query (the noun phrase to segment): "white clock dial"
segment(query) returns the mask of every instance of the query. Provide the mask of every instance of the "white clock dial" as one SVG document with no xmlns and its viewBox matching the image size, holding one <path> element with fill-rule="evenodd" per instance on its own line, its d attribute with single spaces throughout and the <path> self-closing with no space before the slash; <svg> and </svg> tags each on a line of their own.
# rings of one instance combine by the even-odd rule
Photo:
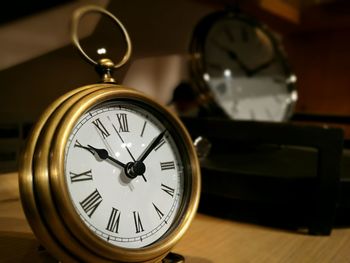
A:
<svg viewBox="0 0 350 263">
<path fill-rule="evenodd" d="M 166 125 L 152 113 L 140 107 L 137 103 L 108 102 L 90 110 L 81 117 L 75 126 L 70 136 L 66 147 L 65 168 L 66 183 L 74 208 L 89 229 L 102 239 L 116 246 L 128 248 L 138 248 L 147 246 L 166 235 L 174 223 L 181 208 L 184 192 L 184 166 L 178 144 Z"/>
<path fill-rule="evenodd" d="M 204 50 L 207 67 L 210 74 L 215 76 L 222 76 L 222 72 L 226 69 L 234 70 L 235 73 L 239 75 L 254 75 L 263 70 L 269 67 L 273 64 L 274 53 L 273 48 L 273 44 L 262 30 L 247 23 L 246 21 L 237 19 L 238 20 L 222 20 L 217 22 L 210 30 L 207 37 Z"/>
</svg>

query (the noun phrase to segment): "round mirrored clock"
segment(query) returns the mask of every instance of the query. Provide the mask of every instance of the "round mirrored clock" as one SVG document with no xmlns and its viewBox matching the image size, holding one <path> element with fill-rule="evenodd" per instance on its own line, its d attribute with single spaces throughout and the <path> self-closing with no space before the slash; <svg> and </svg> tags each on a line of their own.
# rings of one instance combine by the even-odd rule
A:
<svg viewBox="0 0 350 263">
<path fill-rule="evenodd" d="M 280 42 L 268 28 L 251 17 L 238 12 L 223 11 L 208 15 L 198 23 L 194 31 L 191 46 L 192 59 L 191 68 L 197 87 L 201 93 L 213 97 L 216 102 L 230 118 L 235 119 L 267 121 L 279 121 L 286 120 L 291 114 L 297 98 L 297 93 L 295 87 L 296 77 L 290 70 Z"/>
</svg>

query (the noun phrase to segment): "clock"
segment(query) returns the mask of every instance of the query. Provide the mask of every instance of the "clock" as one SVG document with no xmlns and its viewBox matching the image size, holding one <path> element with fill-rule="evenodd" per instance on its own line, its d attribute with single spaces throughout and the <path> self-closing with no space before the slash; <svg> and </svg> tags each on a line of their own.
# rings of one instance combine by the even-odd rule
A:
<svg viewBox="0 0 350 263">
<path fill-rule="evenodd" d="M 237 11 L 221 11 L 210 14 L 202 19 L 197 25 L 193 33 L 190 47 L 191 57 L 191 72 L 195 83 L 195 87 L 204 99 L 203 101 L 214 101 L 223 111 L 225 115 L 232 119 L 264 121 L 280 121 L 287 120 L 290 116 L 297 98 L 297 94 L 295 86 L 296 77 L 292 72 L 282 49 L 282 44 L 268 28 L 251 17 Z"/>
<path fill-rule="evenodd" d="M 123 30 L 127 45 L 127 51 L 121 62 L 117 64 L 108 59 L 102 59 L 97 62 L 87 58 L 88 61 L 96 66 L 101 74 L 103 83 L 84 86 L 67 93 L 51 104 L 36 124 L 30 136 L 24 151 L 19 171 L 19 181 L 22 204 L 27 218 L 35 234 L 43 246 L 57 259 L 64 262 L 158 262 L 167 256 L 171 249 L 185 233 L 194 217 L 199 202 L 200 186 L 200 169 L 192 141 L 185 128 L 178 118 L 164 107 L 145 95 L 131 88 L 115 84 L 111 74 L 112 70 L 123 65 L 129 58 L 131 51 L 130 39 L 124 27 L 112 14 L 105 10 L 94 6 L 88 6 L 77 10 L 74 17 L 76 24 L 82 16 L 90 12 L 98 12 L 109 16 Z M 73 38 L 73 42 L 81 49 L 77 38 Z M 174 262 L 180 262 L 180 257 L 172 257 Z"/>
</svg>

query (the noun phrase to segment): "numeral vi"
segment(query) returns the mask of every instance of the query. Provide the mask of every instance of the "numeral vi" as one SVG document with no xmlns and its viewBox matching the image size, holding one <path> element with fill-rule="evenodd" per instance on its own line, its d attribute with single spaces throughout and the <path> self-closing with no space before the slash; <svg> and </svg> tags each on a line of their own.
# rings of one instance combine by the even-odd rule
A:
<svg viewBox="0 0 350 263">
<path fill-rule="evenodd" d="M 115 233 L 118 233 L 119 224 L 121 212 L 117 209 L 113 207 L 112 206 L 112 210 L 109 219 L 108 224 L 106 228 L 106 230 L 108 230 Z"/>
</svg>

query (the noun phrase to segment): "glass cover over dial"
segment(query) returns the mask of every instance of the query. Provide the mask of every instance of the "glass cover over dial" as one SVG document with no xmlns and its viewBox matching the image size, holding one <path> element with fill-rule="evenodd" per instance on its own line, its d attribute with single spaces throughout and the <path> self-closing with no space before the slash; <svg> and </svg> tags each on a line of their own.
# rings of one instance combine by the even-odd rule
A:
<svg viewBox="0 0 350 263">
<path fill-rule="evenodd" d="M 295 76 L 290 74 L 285 66 L 280 54 L 276 52 L 276 45 L 262 28 L 255 26 L 250 22 L 243 19 L 233 19 L 229 18 L 219 20 L 212 26 L 208 32 L 204 46 L 204 66 L 206 71 L 203 76 L 219 104 L 231 118 L 236 119 L 264 120 L 273 121 L 280 121 L 287 118 L 290 105 L 296 98 L 296 93 L 291 91 L 289 84 L 295 81 Z"/>
<path fill-rule="evenodd" d="M 147 246 L 165 236 L 169 231 L 179 215 L 184 198 L 184 157 L 180 155 L 179 144 L 170 127 L 161 117 L 145 107 L 134 103 L 118 101 L 104 103 L 88 111 L 79 119 L 70 136 L 66 147 L 65 166 L 65 172 L 66 182 L 71 199 L 77 213 L 89 229 L 102 239 L 113 245 L 126 248 L 138 248 Z"/>
</svg>

